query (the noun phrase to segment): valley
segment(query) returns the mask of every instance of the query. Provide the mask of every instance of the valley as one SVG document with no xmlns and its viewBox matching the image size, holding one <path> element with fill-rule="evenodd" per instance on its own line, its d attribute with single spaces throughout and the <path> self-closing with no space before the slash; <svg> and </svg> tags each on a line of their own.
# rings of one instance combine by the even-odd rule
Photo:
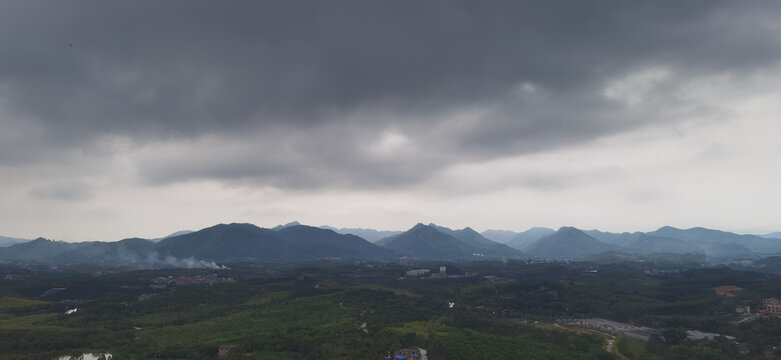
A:
<svg viewBox="0 0 781 360">
<path fill-rule="evenodd" d="M 772 353 L 781 333 L 781 318 L 758 312 L 765 298 L 780 296 L 781 286 L 778 276 L 719 267 L 670 269 L 662 264 L 599 264 L 584 262 L 542 262 L 513 260 L 456 262 L 331 261 L 227 264 L 224 269 L 169 269 L 99 273 L 6 270 L 0 285 L 0 324 L 2 359 L 40 359 L 75 352 L 107 352 L 117 359 L 216 359 L 220 346 L 230 345 L 230 354 L 220 358 L 279 359 L 382 359 L 396 349 L 419 347 L 428 351 L 428 359 L 684 359 L 714 359 L 763 358 Z M 646 329 L 643 338 L 616 329 L 615 324 Z M 727 296 L 714 289 L 726 284 L 740 289 Z M 406 276 L 412 269 L 430 269 L 426 276 Z M 724 335 L 709 337 L 686 336 L 692 331 Z M 736 313 L 735 308 L 749 306 L 753 315 Z M 614 345 L 606 352 L 608 340 Z"/>
</svg>

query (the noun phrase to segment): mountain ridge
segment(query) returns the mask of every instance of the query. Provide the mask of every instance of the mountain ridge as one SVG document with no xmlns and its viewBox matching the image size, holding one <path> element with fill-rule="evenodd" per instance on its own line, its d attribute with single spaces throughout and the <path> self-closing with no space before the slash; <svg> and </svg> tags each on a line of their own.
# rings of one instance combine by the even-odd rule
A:
<svg viewBox="0 0 781 360">
<path fill-rule="evenodd" d="M 646 255 L 653 254 L 701 254 L 716 261 L 727 259 L 752 259 L 765 255 L 781 254 L 781 239 L 739 234 L 699 227 L 682 230 L 668 225 L 651 232 L 614 233 L 565 227 L 555 230 L 536 227 L 514 235 L 509 244 L 501 244 L 468 227 L 458 230 L 454 230 L 431 223 L 427 225 L 420 223 L 404 232 L 383 232 L 371 229 L 340 229 L 302 225 L 296 221 L 270 229 L 246 223 L 219 224 L 192 232 L 178 232 L 161 239 L 131 238 L 113 242 L 64 242 L 40 238 L 0 247 L 0 261 L 53 264 L 88 263 L 139 266 L 163 266 L 168 262 L 175 265 L 185 259 L 212 262 L 253 261 L 290 261 L 324 259 L 389 259 L 407 256 L 424 259 L 475 260 L 493 258 L 541 258 L 566 260 L 586 258 L 600 252 Z M 373 243 L 358 235 L 339 232 L 361 230 L 376 235 L 384 233 L 393 234 Z M 508 245 L 523 247 L 526 253 Z M 504 232 L 505 240 L 512 232 Z"/>
<path fill-rule="evenodd" d="M 574 227 L 562 227 L 552 234 L 545 235 L 527 247 L 526 255 L 533 257 L 549 259 L 567 260 L 576 259 L 605 252 L 620 250 L 618 246 L 602 242 Z"/>
<path fill-rule="evenodd" d="M 541 238 L 547 235 L 551 234 L 555 232 L 555 230 L 549 228 L 543 227 L 533 227 L 523 232 L 519 233 L 506 244 L 511 247 L 522 251 L 526 250 L 529 246 Z"/>
<path fill-rule="evenodd" d="M 30 241 L 29 239 L 25 239 L 10 237 L 0 236 L 0 247 L 5 247 L 20 243 L 28 242 Z"/>
</svg>

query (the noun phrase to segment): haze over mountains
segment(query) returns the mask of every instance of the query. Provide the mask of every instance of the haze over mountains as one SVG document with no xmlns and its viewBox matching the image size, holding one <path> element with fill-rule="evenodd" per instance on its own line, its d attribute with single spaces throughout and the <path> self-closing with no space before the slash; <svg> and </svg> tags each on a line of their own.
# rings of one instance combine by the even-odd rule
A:
<svg viewBox="0 0 781 360">
<path fill-rule="evenodd" d="M 30 240 L 24 239 L 9 237 L 0 236 L 0 247 L 5 246 L 9 246 L 14 244 L 21 243 L 28 241 Z"/>
<path fill-rule="evenodd" d="M 526 255 L 534 258 L 549 259 L 576 259 L 600 253 L 620 250 L 618 246 L 602 242 L 573 227 L 563 227 L 551 234 L 545 235 L 526 247 L 527 250 Z"/>
<path fill-rule="evenodd" d="M 519 233 L 514 236 L 508 243 L 508 245 L 517 249 L 522 250 L 524 249 L 541 238 L 547 235 L 553 234 L 555 230 L 547 228 L 541 227 L 535 227 L 523 232 Z"/>
<path fill-rule="evenodd" d="M 218 263 L 245 261 L 305 261 L 321 259 L 347 259 L 390 260 L 405 257 L 416 259 L 443 260 L 517 259 L 562 260 L 592 259 L 599 254 L 623 254 L 640 256 L 658 254 L 700 254 L 721 261 L 781 254 L 781 238 L 752 235 L 743 235 L 703 228 L 679 229 L 667 226 L 651 232 L 614 233 L 565 227 L 555 230 L 547 228 L 533 228 L 523 232 L 488 230 L 481 234 L 470 228 L 455 230 L 433 224 L 418 224 L 404 232 L 306 226 L 295 222 L 268 229 L 249 224 L 221 224 L 195 231 L 181 231 L 162 238 L 152 239 L 132 238 L 114 242 L 92 242 L 70 243 L 39 238 L 31 241 L 11 238 L 1 238 L 0 261 L 27 264 L 39 264 L 52 266 L 82 264 L 138 268 L 181 267 L 219 267 Z"/>
<path fill-rule="evenodd" d="M 358 228 L 345 228 L 337 229 L 325 226 L 321 226 L 324 228 L 329 228 L 334 231 L 343 234 L 352 234 L 363 238 L 369 241 L 374 243 L 385 238 L 393 236 L 402 233 L 402 231 L 380 231 L 372 229 Z"/>
</svg>

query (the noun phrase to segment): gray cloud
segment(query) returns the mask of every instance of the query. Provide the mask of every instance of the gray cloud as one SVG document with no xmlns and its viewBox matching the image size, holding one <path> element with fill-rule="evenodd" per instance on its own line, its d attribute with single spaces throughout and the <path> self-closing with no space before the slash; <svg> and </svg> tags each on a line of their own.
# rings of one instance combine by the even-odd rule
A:
<svg viewBox="0 0 781 360">
<path fill-rule="evenodd" d="M 661 1 L 644 3 L 617 1 L 555 2 L 545 1 L 421 2 L 213 2 L 201 1 L 83 2 L 29 1 L 0 4 L 0 126 L 17 130 L 15 135 L 0 134 L 0 164 L 43 161 L 64 149 L 88 147 L 108 137 L 124 138 L 143 149 L 136 159 L 140 176 L 150 183 L 166 183 L 198 178 L 245 180 L 287 188 L 403 186 L 417 182 L 455 162 L 476 161 L 567 146 L 643 126 L 674 123 L 711 111 L 679 97 L 675 91 L 687 80 L 719 74 L 742 75 L 779 63 L 781 49 L 777 25 L 781 4 L 765 2 L 697 2 Z M 652 80 L 654 87 L 632 84 L 632 75 L 662 68 L 670 76 Z M 622 79 L 629 81 L 606 95 L 605 90 Z M 385 139 L 391 142 L 384 150 L 376 147 Z"/>
<path fill-rule="evenodd" d="M 30 195 L 37 198 L 73 201 L 77 201 L 89 199 L 92 195 L 92 187 L 85 183 L 78 181 L 64 181 L 34 188 L 30 191 Z"/>
</svg>

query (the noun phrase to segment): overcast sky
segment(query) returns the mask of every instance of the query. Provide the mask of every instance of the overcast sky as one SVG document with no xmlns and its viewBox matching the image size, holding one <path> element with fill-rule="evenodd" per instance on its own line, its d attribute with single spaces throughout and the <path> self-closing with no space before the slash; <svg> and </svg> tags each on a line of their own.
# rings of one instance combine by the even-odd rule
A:
<svg viewBox="0 0 781 360">
<path fill-rule="evenodd" d="M 422 221 L 457 228 L 524 230 L 533 226 L 595 228 L 608 231 L 650 231 L 666 224 L 683 228 L 702 226 L 744 233 L 765 233 L 781 229 L 781 2 L 765 1 L 310 1 L 0 1 L 0 235 L 78 241 L 161 236 L 181 229 L 198 229 L 223 222 L 248 222 L 267 227 L 295 220 L 308 224 L 402 230 Z"/>
</svg>

